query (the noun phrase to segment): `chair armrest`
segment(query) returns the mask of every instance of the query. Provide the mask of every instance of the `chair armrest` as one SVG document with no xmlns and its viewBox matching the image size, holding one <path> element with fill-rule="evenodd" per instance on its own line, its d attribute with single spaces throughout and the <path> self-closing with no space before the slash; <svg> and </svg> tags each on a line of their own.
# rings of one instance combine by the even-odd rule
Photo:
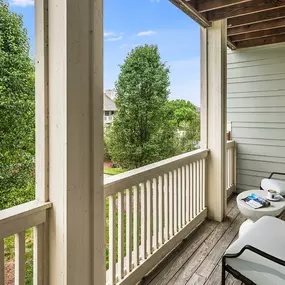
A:
<svg viewBox="0 0 285 285">
<path fill-rule="evenodd" d="M 234 254 L 226 254 L 223 256 L 223 260 L 224 262 L 226 258 L 236 258 L 240 256 L 245 250 L 248 250 L 253 252 L 267 259 L 280 265 L 285 266 L 285 261 L 269 254 L 265 252 L 250 245 L 245 245 L 238 253 Z"/>
<path fill-rule="evenodd" d="M 285 173 L 273 172 L 272 172 L 269 177 L 268 179 L 271 179 L 273 175 L 284 175 L 285 177 Z"/>
</svg>

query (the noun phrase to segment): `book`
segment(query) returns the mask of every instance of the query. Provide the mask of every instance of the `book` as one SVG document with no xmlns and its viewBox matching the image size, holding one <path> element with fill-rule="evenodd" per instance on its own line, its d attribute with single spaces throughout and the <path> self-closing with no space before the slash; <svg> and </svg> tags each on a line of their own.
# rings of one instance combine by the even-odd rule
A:
<svg viewBox="0 0 285 285">
<path fill-rule="evenodd" d="M 257 209 L 263 207 L 268 207 L 270 204 L 270 202 L 266 200 L 255 194 L 252 194 L 242 199 L 245 203 L 255 209 Z"/>
</svg>

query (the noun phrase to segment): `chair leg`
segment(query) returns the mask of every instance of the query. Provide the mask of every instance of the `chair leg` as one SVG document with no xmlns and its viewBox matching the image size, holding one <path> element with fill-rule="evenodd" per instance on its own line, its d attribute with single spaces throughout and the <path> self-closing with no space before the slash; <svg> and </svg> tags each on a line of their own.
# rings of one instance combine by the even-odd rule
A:
<svg viewBox="0 0 285 285">
<path fill-rule="evenodd" d="M 222 280 L 221 285 L 225 285 L 225 283 L 226 279 L 225 281 L 226 275 L 225 263 L 225 259 L 223 256 L 222 261 Z"/>
</svg>

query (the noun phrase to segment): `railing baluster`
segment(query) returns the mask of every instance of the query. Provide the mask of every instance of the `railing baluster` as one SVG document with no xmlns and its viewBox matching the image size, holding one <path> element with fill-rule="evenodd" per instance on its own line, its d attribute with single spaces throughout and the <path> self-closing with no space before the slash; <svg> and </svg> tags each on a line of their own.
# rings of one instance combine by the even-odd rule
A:
<svg viewBox="0 0 285 285">
<path fill-rule="evenodd" d="M 153 189 L 150 181 L 147 181 L 146 185 L 147 187 L 147 228 L 147 253 L 149 257 L 152 253 L 153 243 L 153 193 L 152 189 Z"/>
<path fill-rule="evenodd" d="M 173 171 L 173 176 L 174 182 L 173 180 L 174 192 L 174 233 L 175 235 L 178 231 L 178 171 L 177 169 Z"/>
<path fill-rule="evenodd" d="M 146 187 L 145 183 L 141 183 L 141 257 L 143 262 L 146 259 L 147 255 L 146 251 L 147 247 L 147 205 L 146 199 L 147 197 L 146 191 Z"/>
<path fill-rule="evenodd" d="M 181 179 L 182 177 L 181 172 L 181 168 L 178 168 L 178 177 L 177 175 L 178 179 L 178 229 L 179 231 L 182 227 L 182 186 Z"/>
<path fill-rule="evenodd" d="M 126 263 L 127 273 L 129 273 L 132 269 L 132 191 L 129 189 L 127 189 L 126 192 L 126 257 L 127 265 Z"/>
<path fill-rule="evenodd" d="M 186 175 L 186 179 L 185 177 L 186 181 L 186 222 L 187 224 L 190 220 L 190 183 L 189 179 L 190 181 L 189 170 L 189 165 L 186 165 L 185 167 Z"/>
<path fill-rule="evenodd" d="M 20 232 L 15 235 L 15 285 L 24 285 L 25 283 L 25 232 Z"/>
<path fill-rule="evenodd" d="M 170 236 L 171 238 L 174 234 L 174 176 L 173 172 L 169 172 L 169 194 L 170 200 L 169 205 L 170 203 L 169 220 L 169 228 Z"/>
<path fill-rule="evenodd" d="M 41 224 L 33 228 L 34 234 L 33 259 L 34 263 L 33 274 L 33 284 L 36 285 L 40 285 L 44 283 L 44 265 L 45 267 L 44 258 L 44 253 L 45 255 L 44 249 L 45 235 L 46 233 L 45 228 L 45 224 Z"/>
<path fill-rule="evenodd" d="M 4 240 L 2 239 L 0 239 L 0 285 L 4 285 L 4 278 L 5 272 L 4 255 Z"/>
<path fill-rule="evenodd" d="M 205 159 L 203 159 L 203 172 L 202 170 L 203 174 L 203 184 L 202 188 L 203 202 L 203 207 L 201 208 L 205 209 L 206 203 L 205 201 L 206 197 L 205 189 L 206 177 L 205 161 Z"/>
<path fill-rule="evenodd" d="M 165 241 L 167 241 L 169 240 L 169 197 L 170 193 L 169 184 L 169 175 L 167 172 L 164 176 L 164 190 L 165 204 L 164 208 L 165 226 L 165 237 L 164 235 Z"/>
<path fill-rule="evenodd" d="M 124 276 L 124 192 L 122 191 L 121 190 L 118 194 L 118 276 L 119 282 Z"/>
<path fill-rule="evenodd" d="M 200 166 L 200 187 L 199 191 L 200 195 L 200 210 L 202 211 L 204 210 L 203 203 L 203 182 L 204 178 L 203 171 L 203 159 L 201 159 L 199 164 Z"/>
<path fill-rule="evenodd" d="M 158 218 L 159 220 L 159 209 L 158 205 L 159 197 L 158 193 L 159 191 L 159 179 L 158 177 L 153 179 L 153 211 L 154 218 L 153 229 L 153 238 L 154 236 L 153 246 L 155 250 L 158 248 L 158 237 L 159 223 Z"/>
<path fill-rule="evenodd" d="M 182 192 L 181 190 L 182 196 L 181 194 L 182 198 L 182 227 L 184 227 L 185 223 L 186 209 L 185 205 L 186 201 L 186 196 L 185 198 L 186 194 L 185 183 L 186 185 L 185 176 L 185 168 L 183 165 L 181 168 L 182 175 L 181 180 L 182 178 Z"/>
<path fill-rule="evenodd" d="M 139 209 L 138 205 L 139 195 L 139 188 L 138 186 L 134 186 L 134 199 L 133 208 L 134 216 L 133 220 L 134 224 L 134 232 L 133 237 L 134 237 L 133 241 L 134 247 L 134 267 L 136 268 L 139 264 L 139 233 L 138 218 L 139 212 L 138 214 Z"/>
<path fill-rule="evenodd" d="M 164 242 L 164 176 L 162 175 L 163 176 L 159 176 L 159 248 Z"/>
<path fill-rule="evenodd" d="M 116 213 L 115 196 L 111 195 L 113 196 L 109 196 L 109 284 L 112 285 L 116 284 Z"/>
<path fill-rule="evenodd" d="M 194 193 L 193 198 L 193 213 L 194 219 L 197 215 L 197 187 L 196 181 L 197 176 L 196 171 L 196 162 L 193 162 L 193 195 Z"/>
<path fill-rule="evenodd" d="M 201 196 L 200 187 L 200 164 L 199 159 L 196 163 L 196 190 L 197 196 L 196 196 L 197 214 L 201 212 L 200 205 L 200 194 Z"/>
<path fill-rule="evenodd" d="M 190 174 L 190 219 L 191 221 L 194 217 L 194 197 L 193 180 L 193 163 L 190 163 L 190 170 L 189 168 Z"/>
</svg>

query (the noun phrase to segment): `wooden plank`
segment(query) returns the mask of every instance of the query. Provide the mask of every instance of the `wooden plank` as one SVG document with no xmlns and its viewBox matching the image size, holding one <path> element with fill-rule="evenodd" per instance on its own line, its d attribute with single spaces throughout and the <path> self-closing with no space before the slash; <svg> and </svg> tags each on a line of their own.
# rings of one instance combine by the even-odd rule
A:
<svg viewBox="0 0 285 285">
<path fill-rule="evenodd" d="M 153 243 L 153 201 L 153 192 L 152 190 L 153 188 L 151 184 L 153 183 L 149 181 L 148 180 L 146 184 L 147 196 L 147 254 L 149 257 L 152 253 Z"/>
<path fill-rule="evenodd" d="M 133 191 L 133 227 L 134 225 L 133 232 L 133 244 L 134 258 L 133 262 L 135 268 L 136 267 L 139 265 L 139 238 L 140 234 L 139 223 L 139 186 L 134 186 Z"/>
<path fill-rule="evenodd" d="M 203 262 L 199 267 L 197 271 L 198 274 L 208 279 L 210 275 L 214 269 L 219 260 L 222 256 L 235 237 L 238 231 L 240 226 L 245 220 L 245 219 L 240 213 L 238 216 L 227 230 L 225 233 L 208 255 Z"/>
<path fill-rule="evenodd" d="M 218 225 L 218 222 L 206 220 L 193 234 L 189 236 L 184 245 L 185 246 L 181 245 L 181 251 L 177 252 L 177 254 L 172 258 L 171 262 L 164 266 L 162 270 L 155 277 L 149 284 L 152 285 L 166 285 L 180 268 L 187 262 L 204 241 L 205 239 L 209 237 Z"/>
<path fill-rule="evenodd" d="M 126 268 L 128 274 L 132 269 L 132 193 L 130 189 L 127 189 L 126 192 L 126 259 Z"/>
<path fill-rule="evenodd" d="M 123 191 L 118 193 L 118 273 L 117 271 L 118 279 L 121 280 L 124 276 L 124 193 Z M 145 236 L 146 230 L 145 223 L 146 225 L 145 219 L 142 223 L 142 254 L 143 258 L 145 258 L 146 246 L 146 240 Z M 145 211 L 145 205 L 146 204 L 142 203 L 143 211 Z M 144 198 L 145 200 L 145 196 L 143 196 Z M 142 217 L 144 218 L 143 214 Z"/>
<path fill-rule="evenodd" d="M 158 248 L 159 244 L 159 179 L 158 177 L 154 179 L 153 180 L 153 217 L 149 217 L 152 218 L 153 218 L 153 248 L 156 250 Z"/>
<path fill-rule="evenodd" d="M 281 19 L 274 20 L 265 22 L 248 25 L 238 27 L 230 28 L 227 29 L 227 35 L 231 37 L 232 36 L 247 33 L 260 32 L 258 31 L 264 30 L 277 29 L 275 28 L 285 27 L 285 18 L 281 18 Z"/>
<path fill-rule="evenodd" d="M 232 50 L 236 50 L 236 46 L 235 45 L 231 40 L 229 37 L 227 40 L 227 46 Z"/>
<path fill-rule="evenodd" d="M 283 18 L 285 17 L 285 8 L 278 8 L 280 9 L 276 9 L 257 13 L 229 19 L 227 20 L 227 24 L 228 28 L 236 27 L 241 26 L 268 21 Z"/>
<path fill-rule="evenodd" d="M 250 1 L 252 0 L 226 0 L 228 1 L 220 0 L 196 0 L 194 1 L 188 0 L 185 1 L 193 3 L 193 5 L 200 13 L 223 8 L 228 7 L 239 4 L 245 3 Z"/>
<path fill-rule="evenodd" d="M 25 283 L 25 231 L 18 233 L 15 236 L 15 285 L 24 285 Z"/>
<path fill-rule="evenodd" d="M 283 34 L 285 34 L 285 27 L 279 27 L 281 28 L 277 28 L 268 30 L 264 30 L 251 33 L 242 34 L 233 36 L 231 37 L 231 41 L 235 43 L 237 42 L 251 40 L 251 39 L 255 39 L 272 36 Z"/>
<path fill-rule="evenodd" d="M 169 180 L 169 176 L 170 175 L 166 174 L 164 176 L 164 190 L 163 188 L 164 194 L 164 213 L 165 225 L 164 234 L 165 232 L 164 240 L 167 241 L 169 240 L 169 211 L 170 213 L 169 205 L 170 195 Z"/>
<path fill-rule="evenodd" d="M 239 212 L 236 205 L 229 213 L 223 222 L 221 222 L 202 244 L 199 247 L 191 257 L 181 267 L 167 284 L 171 285 L 172 284 L 184 284 L 188 282 L 192 276 L 207 257 L 210 252 L 214 249 L 216 245 L 227 230 L 231 227 L 233 228 L 237 226 L 235 222 Z M 199 272 L 196 272 L 202 276 Z"/>
<path fill-rule="evenodd" d="M 173 4 L 187 15 L 203 27 L 206 28 L 211 26 L 211 23 L 207 20 L 205 16 L 204 16 L 196 10 L 193 6 L 186 2 L 182 0 L 170 0 Z"/>
<path fill-rule="evenodd" d="M 33 251 L 34 249 L 33 258 L 33 285 L 37 285 L 48 284 L 44 281 L 48 274 L 46 271 L 46 258 L 48 255 L 48 251 L 46 251 L 47 236 L 46 235 L 47 231 L 46 230 L 46 224 L 41 224 L 33 228 L 34 232 L 34 242 Z"/>
<path fill-rule="evenodd" d="M 159 177 L 159 210 L 158 214 L 159 222 L 159 248 L 164 242 L 164 175 L 163 175 Z"/>
<path fill-rule="evenodd" d="M 239 4 L 232 6 L 226 7 L 221 9 L 210 11 L 202 14 L 208 19 L 211 22 L 219 20 L 242 16 L 256 13 L 273 9 L 277 9 L 281 7 L 285 7 L 285 0 L 272 1 L 260 0 L 256 0 L 254 1 L 250 1 L 246 3 Z"/>
<path fill-rule="evenodd" d="M 251 47 L 260 46 L 271 44 L 282 43 L 280 42 L 285 42 L 285 34 L 281 34 L 283 35 L 279 35 L 263 38 L 253 39 L 251 40 L 239 42 L 236 43 L 236 46 L 238 49 Z"/>
<path fill-rule="evenodd" d="M 110 285 L 114 285 L 116 282 L 116 212 L 115 197 L 110 195 L 109 200 L 109 283 Z M 128 215 L 127 217 L 127 224 L 128 222 Z M 128 210 L 128 205 L 127 207 L 127 212 Z"/>
<path fill-rule="evenodd" d="M 206 280 L 205 278 L 196 273 L 194 273 L 190 280 L 185 284 L 188 285 L 201 285 L 205 284 Z M 214 284 L 219 284 L 217 283 L 211 283 Z"/>
</svg>

